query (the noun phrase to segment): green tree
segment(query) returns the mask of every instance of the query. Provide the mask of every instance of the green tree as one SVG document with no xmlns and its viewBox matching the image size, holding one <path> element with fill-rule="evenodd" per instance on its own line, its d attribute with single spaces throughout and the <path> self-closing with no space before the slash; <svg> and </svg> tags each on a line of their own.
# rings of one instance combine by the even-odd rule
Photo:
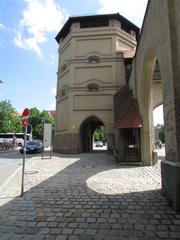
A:
<svg viewBox="0 0 180 240">
<path fill-rule="evenodd" d="M 105 127 L 103 126 L 98 127 L 95 131 L 94 135 L 94 139 L 95 141 L 99 141 L 99 140 L 103 142 L 106 142 L 107 140 L 107 131 Z"/>
<path fill-rule="evenodd" d="M 21 117 L 19 116 L 17 116 L 17 114 L 10 101 L 8 100 L 4 100 L 0 102 L 0 132 L 5 132 L 3 133 L 12 132 L 22 132 L 21 119 Z"/>
<path fill-rule="evenodd" d="M 36 108 L 32 108 L 31 107 L 30 112 L 29 124 L 31 124 L 33 129 L 33 138 L 36 139 L 43 139 L 43 133 L 44 123 L 49 123 L 54 124 L 54 119 L 50 116 L 48 112 L 44 110 L 41 112 Z M 30 127 L 28 127 L 28 134 L 31 130 Z"/>
</svg>

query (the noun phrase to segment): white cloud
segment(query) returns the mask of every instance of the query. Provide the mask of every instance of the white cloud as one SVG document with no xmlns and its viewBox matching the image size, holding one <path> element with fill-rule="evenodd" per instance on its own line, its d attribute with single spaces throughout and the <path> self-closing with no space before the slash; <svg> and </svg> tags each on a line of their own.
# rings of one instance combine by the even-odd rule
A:
<svg viewBox="0 0 180 240">
<path fill-rule="evenodd" d="M 23 15 L 18 25 L 18 29 L 15 36 L 14 41 L 15 43 L 18 47 L 26 49 L 35 51 L 41 58 L 43 55 L 41 48 L 41 44 L 47 41 L 47 34 L 53 32 L 58 32 L 62 26 L 67 16 L 67 14 L 65 10 L 61 9 L 59 5 L 55 3 L 55 0 L 24 0 L 27 4 L 22 14 Z"/>
<path fill-rule="evenodd" d="M 132 22 L 140 27 L 141 27 L 147 3 L 148 0 L 110 0 L 112 1 L 106 0 L 99 0 L 99 2 L 102 6 L 98 11 L 98 13 L 102 14 L 109 13 L 115 13 L 119 12 L 120 14 L 121 15 L 125 17 Z"/>
<path fill-rule="evenodd" d="M 51 91 L 54 97 L 56 94 L 56 88 L 54 86 L 51 90 Z"/>
<path fill-rule="evenodd" d="M 0 25 L 0 30 L 6 30 L 6 28 L 1 22 Z"/>
</svg>

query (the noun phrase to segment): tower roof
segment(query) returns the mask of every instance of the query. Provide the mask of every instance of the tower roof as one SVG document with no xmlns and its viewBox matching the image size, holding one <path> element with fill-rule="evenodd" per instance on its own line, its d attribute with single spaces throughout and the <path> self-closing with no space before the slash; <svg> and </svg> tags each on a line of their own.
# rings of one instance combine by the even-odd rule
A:
<svg viewBox="0 0 180 240">
<path fill-rule="evenodd" d="M 121 23 L 122 29 L 131 30 L 135 31 L 137 36 L 139 35 L 139 31 L 140 29 L 134 24 L 124 17 L 118 13 L 114 13 L 116 14 L 111 14 L 93 15 L 83 16 L 69 17 L 69 18 L 64 25 L 60 31 L 55 38 L 58 43 L 59 43 L 60 38 L 64 38 L 68 35 L 70 31 L 70 27 L 72 23 L 76 22 L 80 22 L 81 24 L 87 22 L 97 22 L 101 23 L 102 22 L 106 22 L 111 19 L 115 19 L 120 21 Z"/>
</svg>

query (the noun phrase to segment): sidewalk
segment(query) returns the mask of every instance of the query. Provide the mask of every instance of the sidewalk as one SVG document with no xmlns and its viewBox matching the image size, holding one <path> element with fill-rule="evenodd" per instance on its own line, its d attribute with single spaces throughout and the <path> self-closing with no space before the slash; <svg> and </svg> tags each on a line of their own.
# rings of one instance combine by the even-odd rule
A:
<svg viewBox="0 0 180 240">
<path fill-rule="evenodd" d="M 50 159 L 42 159 L 39 157 L 34 157 L 32 161 L 27 163 L 26 167 L 25 182 L 25 190 L 26 192 L 22 198 L 19 197 L 21 184 L 21 171 L 11 180 L 6 188 L 1 194 L 0 201 L 0 239 L 9 239 L 13 240 L 22 239 L 28 239 L 77 240 L 75 239 L 87 240 L 91 239 L 98 240 L 117 240 L 126 239 L 130 240 L 163 239 L 180 239 L 180 214 L 176 214 L 161 194 L 160 172 L 160 168 L 159 164 L 152 167 L 127 167 L 117 164 L 112 158 L 112 156 L 105 153 L 94 153 L 90 154 L 68 155 L 57 155 Z"/>
</svg>

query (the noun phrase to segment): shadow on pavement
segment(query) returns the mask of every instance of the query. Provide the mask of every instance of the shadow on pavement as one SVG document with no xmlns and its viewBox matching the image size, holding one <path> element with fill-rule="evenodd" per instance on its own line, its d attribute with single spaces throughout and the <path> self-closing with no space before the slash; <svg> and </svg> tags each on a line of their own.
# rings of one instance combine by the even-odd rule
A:
<svg viewBox="0 0 180 240">
<path fill-rule="evenodd" d="M 39 181 L 40 174 L 47 179 L 27 191 L 22 198 L 17 197 L 8 203 L 0 207 L 0 239 L 32 239 L 84 239 L 82 240 L 91 239 L 97 240 L 106 239 L 111 240 L 115 239 L 119 240 L 124 239 L 144 239 L 160 239 L 164 238 L 171 239 L 177 239 L 180 235 L 180 215 L 176 214 L 162 195 L 160 189 L 135 191 L 136 186 L 130 189 L 131 192 L 126 192 L 125 184 L 129 181 L 133 181 L 133 167 L 123 167 L 115 163 L 111 155 L 104 153 L 91 154 L 67 155 L 54 154 L 54 158 L 50 160 L 43 160 L 37 164 L 37 174 L 30 175 L 26 175 L 27 183 Z M 117 194 L 112 194 L 111 189 L 105 189 L 102 184 L 101 173 L 105 182 L 106 178 L 116 181 L 122 186 L 123 190 L 115 189 Z M 137 171 L 142 172 L 144 179 L 150 180 L 147 170 L 144 172 L 142 167 L 136 167 Z M 92 186 L 98 186 L 98 191 L 88 186 L 89 180 Z M 151 182 L 156 183 L 155 178 Z M 49 178 L 49 174 L 54 175 Z"/>
</svg>

